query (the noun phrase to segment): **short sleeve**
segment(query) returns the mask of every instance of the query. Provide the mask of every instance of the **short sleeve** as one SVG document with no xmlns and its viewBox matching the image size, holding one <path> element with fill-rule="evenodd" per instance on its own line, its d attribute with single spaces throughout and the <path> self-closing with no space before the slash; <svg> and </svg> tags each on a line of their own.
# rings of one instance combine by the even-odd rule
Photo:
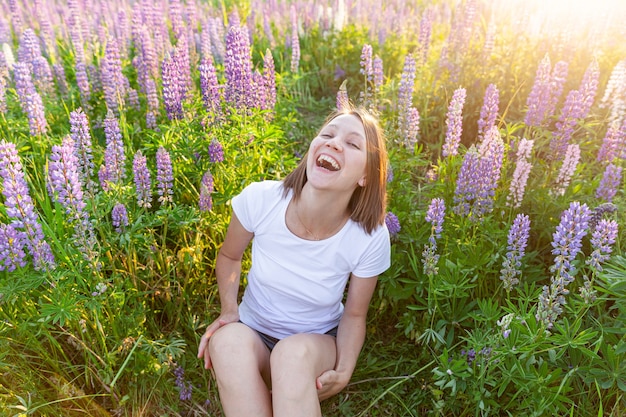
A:
<svg viewBox="0 0 626 417">
<path fill-rule="evenodd" d="M 380 275 L 390 267 L 391 259 L 391 248 L 389 232 L 386 226 L 382 225 L 373 232 L 370 242 L 360 259 L 358 264 L 352 272 L 355 276 L 366 278 Z"/>
<path fill-rule="evenodd" d="M 243 227 L 249 232 L 254 233 L 263 217 L 266 212 L 271 209 L 276 200 L 275 196 L 279 196 L 282 189 L 280 183 L 276 181 L 264 181 L 260 182 L 255 182 L 250 184 L 243 189 L 240 194 L 232 198 L 231 203 L 234 212 Z"/>
</svg>

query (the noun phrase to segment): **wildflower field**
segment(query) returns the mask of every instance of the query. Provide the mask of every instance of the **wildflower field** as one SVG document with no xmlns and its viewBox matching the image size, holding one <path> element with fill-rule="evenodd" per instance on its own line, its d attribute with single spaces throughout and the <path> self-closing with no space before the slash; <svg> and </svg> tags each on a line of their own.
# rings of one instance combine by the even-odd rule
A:
<svg viewBox="0 0 626 417">
<path fill-rule="evenodd" d="M 623 1 L 457 0 L 269 0 L 0 0 L 0 373 L 0 416 L 222 416 L 215 382 L 196 357 L 200 336 L 219 310 L 214 263 L 230 217 L 230 199 L 252 181 L 282 178 L 295 167 L 329 111 L 350 101 L 376 112 L 388 136 L 389 163 L 387 224 L 392 234 L 392 266 L 380 279 L 368 319 L 368 337 L 349 387 L 321 405 L 325 416 L 626 416 L 626 195 L 625 191 L 626 125 L 626 5 Z"/>
</svg>

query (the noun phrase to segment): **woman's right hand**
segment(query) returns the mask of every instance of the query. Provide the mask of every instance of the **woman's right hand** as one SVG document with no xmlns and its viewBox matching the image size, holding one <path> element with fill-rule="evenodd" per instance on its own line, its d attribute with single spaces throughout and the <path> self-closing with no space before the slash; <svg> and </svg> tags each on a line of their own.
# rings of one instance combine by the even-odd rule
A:
<svg viewBox="0 0 626 417">
<path fill-rule="evenodd" d="M 198 350 L 198 358 L 204 358 L 205 369 L 209 369 L 212 366 L 210 358 L 209 349 L 209 339 L 219 328 L 231 323 L 239 321 L 239 316 L 238 311 L 234 313 L 222 314 L 214 321 L 208 326 L 205 332 L 201 338 Z"/>
</svg>

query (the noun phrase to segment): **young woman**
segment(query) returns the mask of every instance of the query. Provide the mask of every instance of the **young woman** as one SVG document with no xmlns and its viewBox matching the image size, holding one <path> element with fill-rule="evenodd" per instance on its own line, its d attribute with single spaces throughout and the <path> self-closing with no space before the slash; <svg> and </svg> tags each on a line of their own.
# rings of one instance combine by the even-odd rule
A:
<svg viewBox="0 0 626 417">
<path fill-rule="evenodd" d="M 225 239 L 217 257 L 216 270 L 222 313 L 209 325 L 200 342 L 198 356 L 204 359 L 205 368 L 214 368 L 223 409 L 227 417 L 241 416 L 278 417 L 321 416 L 320 401 L 340 392 L 349 382 L 365 338 L 367 310 L 379 275 L 390 266 L 390 240 L 384 221 L 386 201 L 387 158 L 384 135 L 377 121 L 363 109 L 351 108 L 330 115 L 298 167 L 282 181 L 266 181 L 251 184 L 232 200 L 233 214 Z M 240 280 L 242 254 L 252 240 L 252 263 L 241 305 L 237 299 Z M 349 284 L 344 307 L 342 303 L 345 288 Z"/>
</svg>

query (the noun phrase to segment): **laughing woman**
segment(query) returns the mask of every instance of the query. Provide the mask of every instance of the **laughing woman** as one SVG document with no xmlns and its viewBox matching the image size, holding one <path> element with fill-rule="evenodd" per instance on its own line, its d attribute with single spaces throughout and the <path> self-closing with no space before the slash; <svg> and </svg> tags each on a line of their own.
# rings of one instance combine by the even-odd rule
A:
<svg viewBox="0 0 626 417">
<path fill-rule="evenodd" d="M 204 359 L 205 368 L 213 368 L 217 381 L 222 407 L 227 417 L 243 416 L 276 417 L 321 416 L 320 401 L 338 393 L 349 383 L 366 335 L 366 315 L 378 276 L 390 266 L 390 240 L 385 224 L 387 161 L 384 135 L 376 119 L 363 109 L 349 108 L 330 115 L 297 168 L 282 181 L 265 181 L 251 184 L 232 200 L 233 213 L 225 239 L 217 257 L 216 270 L 221 306 L 220 316 L 209 325 L 200 341 L 198 357 Z M 252 261 L 243 298 L 238 305 L 242 255 L 252 240 Z M 348 289 L 345 306 L 342 302 L 346 285 Z"/>
</svg>

